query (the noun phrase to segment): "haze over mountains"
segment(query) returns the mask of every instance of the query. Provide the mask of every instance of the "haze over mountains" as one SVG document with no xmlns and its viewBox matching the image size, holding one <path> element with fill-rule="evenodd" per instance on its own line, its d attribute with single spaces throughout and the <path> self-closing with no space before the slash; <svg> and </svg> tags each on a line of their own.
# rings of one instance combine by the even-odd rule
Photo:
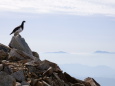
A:
<svg viewBox="0 0 115 86">
<path fill-rule="evenodd" d="M 88 76 L 91 77 L 92 77 L 98 81 L 101 85 L 102 86 L 115 86 L 114 80 L 115 82 L 115 76 L 114 78 L 115 74 L 115 70 L 112 69 L 112 68 L 105 66 L 101 66 L 93 67 L 77 64 L 61 64 L 60 66 L 64 71 L 68 71 L 68 73 L 72 75 L 73 76 L 74 76 L 78 77 L 82 79 Z M 73 71 L 74 70 L 76 71 Z"/>
<path fill-rule="evenodd" d="M 108 58 L 112 60 L 114 59 L 114 54 L 107 53 L 103 53 L 103 51 L 97 52 L 97 51 L 93 53 L 89 54 L 72 54 L 67 52 L 61 51 L 62 52 L 58 51 L 60 52 L 53 52 L 41 53 L 42 59 L 45 59 L 45 57 L 51 61 L 53 61 L 59 64 L 59 65 L 63 71 L 68 71 L 66 72 L 73 76 L 77 78 L 78 76 L 81 79 L 83 79 L 87 77 L 87 76 L 95 78 L 101 85 L 102 86 L 115 86 L 115 82 L 114 84 L 115 78 L 115 71 L 114 67 L 109 66 L 110 62 L 108 59 Z M 108 64 L 105 64 L 106 60 L 108 60 Z M 112 63 L 111 64 L 112 66 Z"/>
</svg>

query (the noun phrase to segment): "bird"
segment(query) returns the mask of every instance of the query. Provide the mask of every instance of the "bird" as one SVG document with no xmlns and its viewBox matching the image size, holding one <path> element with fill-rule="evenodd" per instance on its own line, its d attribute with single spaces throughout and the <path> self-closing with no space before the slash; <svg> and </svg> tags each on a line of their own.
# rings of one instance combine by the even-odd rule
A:
<svg viewBox="0 0 115 86">
<path fill-rule="evenodd" d="M 18 26 L 14 28 L 14 29 L 10 34 L 10 35 L 14 33 L 14 36 L 20 35 L 18 34 L 23 31 L 24 27 L 24 23 L 27 21 L 22 21 L 21 25 Z"/>
</svg>

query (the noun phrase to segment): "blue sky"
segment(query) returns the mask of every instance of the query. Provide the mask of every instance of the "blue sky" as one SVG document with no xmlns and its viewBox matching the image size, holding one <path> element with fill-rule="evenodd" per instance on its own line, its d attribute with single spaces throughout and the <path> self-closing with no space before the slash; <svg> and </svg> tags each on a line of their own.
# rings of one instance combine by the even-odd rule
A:
<svg viewBox="0 0 115 86">
<path fill-rule="evenodd" d="M 14 28 L 19 25 L 20 25 L 23 20 L 25 20 L 26 21 L 24 31 L 20 33 L 22 37 L 24 37 L 26 41 L 29 45 L 30 47 L 33 51 L 37 51 L 40 55 L 41 59 L 47 59 L 51 61 L 53 61 L 59 64 L 79 64 L 87 66 L 105 66 L 111 68 L 115 70 L 115 53 L 114 55 L 115 49 L 115 1 L 113 0 L 54 0 L 4 0 L 0 0 L 0 30 L 1 28 L 0 35 L 0 43 L 2 43 L 6 45 L 8 45 L 13 35 L 9 35 Z M 59 51 L 63 51 L 69 53 L 67 54 L 47 54 L 43 52 L 57 52 Z M 95 51 L 109 52 L 111 53 L 94 53 Z"/>
<path fill-rule="evenodd" d="M 0 28 L 5 28 L 1 30 L 4 31 L 0 34 L 4 36 L 1 36 L 0 38 L 5 37 L 6 40 L 1 41 L 6 44 L 8 44 L 10 39 L 13 36 L 9 36 L 9 33 L 17 26 L 23 21 L 21 20 L 26 20 L 25 27 L 24 31 L 21 33 L 23 37 L 25 37 L 27 41 L 32 48 L 32 49 L 37 51 L 40 52 L 48 52 L 59 51 L 63 51 L 71 53 L 90 53 L 100 50 L 111 52 L 115 52 L 114 43 L 115 45 L 115 34 L 114 36 L 115 28 L 115 19 L 114 21 L 115 18 L 110 16 L 100 15 L 83 16 L 77 15 L 59 14 L 39 14 L 23 13 L 9 12 L 5 12 L 4 11 L 5 15 L 1 16 L 1 22 L 0 20 L 1 25 Z"/>
</svg>

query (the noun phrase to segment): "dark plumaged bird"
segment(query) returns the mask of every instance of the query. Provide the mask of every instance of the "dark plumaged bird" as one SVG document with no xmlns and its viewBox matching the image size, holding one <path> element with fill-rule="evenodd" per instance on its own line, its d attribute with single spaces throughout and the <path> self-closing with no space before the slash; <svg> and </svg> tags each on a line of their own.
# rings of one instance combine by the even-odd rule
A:
<svg viewBox="0 0 115 86">
<path fill-rule="evenodd" d="M 10 35 L 14 33 L 15 37 L 17 35 L 19 35 L 19 33 L 23 31 L 24 27 L 24 25 L 25 21 L 22 21 L 21 25 L 20 25 L 15 28 L 14 29 L 10 34 Z"/>
</svg>

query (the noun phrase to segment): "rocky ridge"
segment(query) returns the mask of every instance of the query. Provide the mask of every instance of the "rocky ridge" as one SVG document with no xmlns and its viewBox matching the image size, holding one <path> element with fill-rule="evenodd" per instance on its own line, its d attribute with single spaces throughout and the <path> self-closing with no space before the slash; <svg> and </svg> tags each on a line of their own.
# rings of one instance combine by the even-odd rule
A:
<svg viewBox="0 0 115 86">
<path fill-rule="evenodd" d="M 9 42 L 9 47 L 5 45 L 1 44 L 0 45 L 0 86 L 100 86 L 94 79 L 89 77 L 84 80 L 80 80 L 75 78 L 71 76 L 67 73 L 62 71 L 59 66 L 55 63 L 51 62 L 47 60 L 45 60 L 41 61 L 37 52 L 33 52 L 30 48 L 26 42 L 24 38 L 23 38 L 19 35 L 17 36 L 13 36 L 10 43 Z"/>
</svg>

